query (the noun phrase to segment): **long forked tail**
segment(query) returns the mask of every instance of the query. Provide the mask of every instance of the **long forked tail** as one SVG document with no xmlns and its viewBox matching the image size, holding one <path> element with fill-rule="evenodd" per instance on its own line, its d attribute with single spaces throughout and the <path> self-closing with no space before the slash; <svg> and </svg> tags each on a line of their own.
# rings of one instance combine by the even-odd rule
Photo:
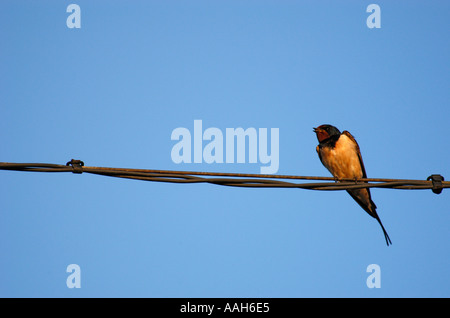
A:
<svg viewBox="0 0 450 318">
<path fill-rule="evenodd" d="M 383 231 L 387 245 L 388 247 L 391 244 L 392 245 L 391 239 L 390 238 L 381 221 L 378 215 L 376 215 L 376 218 L 380 225 Z"/>
<path fill-rule="evenodd" d="M 382 223 L 376 211 L 376 204 L 372 201 L 369 189 L 358 189 L 356 190 L 347 190 L 347 191 L 356 202 L 371 216 L 377 220 L 381 227 L 383 231 L 387 245 L 393 244 L 392 243 L 389 236 Z"/>
</svg>

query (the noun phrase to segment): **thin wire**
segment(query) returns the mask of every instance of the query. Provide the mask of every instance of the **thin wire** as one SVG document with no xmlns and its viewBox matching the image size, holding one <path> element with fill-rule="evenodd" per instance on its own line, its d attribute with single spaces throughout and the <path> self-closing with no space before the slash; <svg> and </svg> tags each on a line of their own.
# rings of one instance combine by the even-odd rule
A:
<svg viewBox="0 0 450 318">
<path fill-rule="evenodd" d="M 202 172 L 143 169 L 118 168 L 104 167 L 93 167 L 85 166 L 80 160 L 73 160 L 65 165 L 38 163 L 16 163 L 0 162 L 0 170 L 28 171 L 33 172 L 63 172 L 86 173 L 114 177 L 157 182 L 182 183 L 206 183 L 225 186 L 239 187 L 266 188 L 298 188 L 312 190 L 324 190 L 329 191 L 368 188 L 386 188 L 412 190 L 431 189 L 436 193 L 440 193 L 441 189 L 450 187 L 450 182 L 446 181 L 441 181 L 437 184 L 431 180 L 390 179 L 382 178 L 340 179 L 339 181 L 331 177 L 279 175 L 236 173 Z M 307 180 L 330 181 L 332 182 L 320 182 L 308 183 L 290 182 L 284 180 Z"/>
</svg>

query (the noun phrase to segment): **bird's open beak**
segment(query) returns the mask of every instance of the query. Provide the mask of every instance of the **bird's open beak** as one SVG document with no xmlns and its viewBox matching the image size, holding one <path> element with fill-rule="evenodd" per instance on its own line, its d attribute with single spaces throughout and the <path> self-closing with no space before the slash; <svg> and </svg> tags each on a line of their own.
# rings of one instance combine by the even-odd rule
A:
<svg viewBox="0 0 450 318">
<path fill-rule="evenodd" d="M 313 132 L 317 133 L 320 129 L 318 128 L 314 128 L 313 126 Z"/>
</svg>

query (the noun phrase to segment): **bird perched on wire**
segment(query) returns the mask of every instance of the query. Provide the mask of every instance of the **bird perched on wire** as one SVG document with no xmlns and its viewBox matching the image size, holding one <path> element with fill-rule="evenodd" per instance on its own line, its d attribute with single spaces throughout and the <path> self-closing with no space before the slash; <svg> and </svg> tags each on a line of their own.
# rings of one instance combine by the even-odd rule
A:
<svg viewBox="0 0 450 318">
<path fill-rule="evenodd" d="M 360 150 L 358 144 L 353 136 L 347 131 L 341 132 L 335 127 L 331 125 L 322 125 L 312 130 L 316 133 L 319 144 L 316 148 L 316 150 L 322 163 L 331 173 L 337 180 L 345 178 L 359 179 L 367 177 Z M 376 204 L 372 201 L 369 188 L 364 188 L 360 189 L 349 189 L 347 191 L 351 196 L 365 211 L 379 222 L 383 231 L 387 245 L 392 244 L 390 239 L 376 211 Z"/>
</svg>

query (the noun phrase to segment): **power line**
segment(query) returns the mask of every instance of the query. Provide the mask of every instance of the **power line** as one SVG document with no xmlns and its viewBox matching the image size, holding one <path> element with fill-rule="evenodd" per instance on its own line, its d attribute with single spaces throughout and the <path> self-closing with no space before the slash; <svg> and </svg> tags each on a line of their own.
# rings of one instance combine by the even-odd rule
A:
<svg viewBox="0 0 450 318">
<path fill-rule="evenodd" d="M 182 183 L 207 183 L 225 186 L 240 187 L 265 188 L 298 188 L 312 190 L 325 190 L 329 191 L 368 188 L 388 188 L 393 189 L 416 190 L 430 189 L 437 194 L 441 193 L 442 189 L 450 187 L 450 182 L 444 181 L 444 177 L 435 173 L 424 180 L 394 179 L 373 178 L 351 179 L 337 179 L 330 177 L 298 176 L 288 175 L 267 175 L 257 174 L 235 173 L 203 172 L 162 170 L 121 168 L 99 167 L 84 166 L 83 161 L 73 159 L 65 165 L 42 163 L 16 163 L 0 162 L 0 170 L 7 170 L 37 172 L 60 172 L 87 173 L 115 177 L 157 182 Z M 323 181 L 310 183 L 286 181 L 289 180 L 310 180 Z"/>
</svg>

